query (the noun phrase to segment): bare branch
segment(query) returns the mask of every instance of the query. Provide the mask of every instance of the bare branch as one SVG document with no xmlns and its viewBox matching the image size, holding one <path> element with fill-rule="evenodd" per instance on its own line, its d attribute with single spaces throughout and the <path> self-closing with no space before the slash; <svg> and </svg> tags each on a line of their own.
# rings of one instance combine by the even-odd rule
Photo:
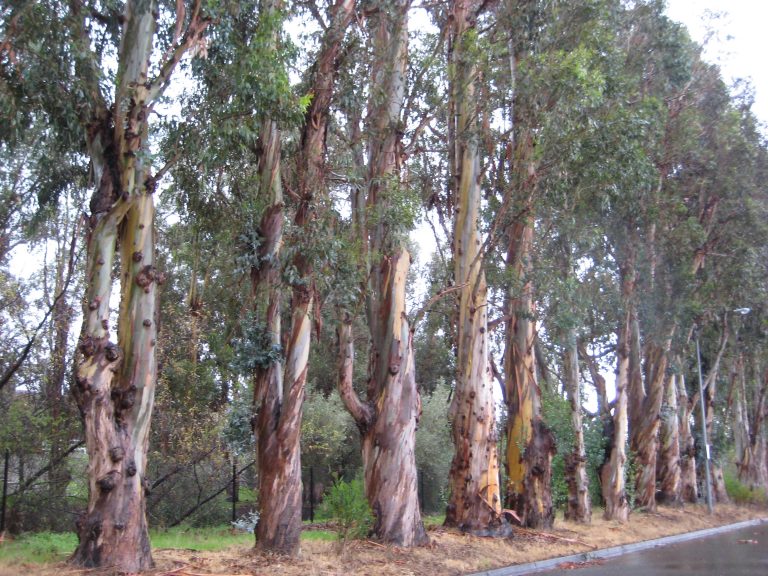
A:
<svg viewBox="0 0 768 576">
<path fill-rule="evenodd" d="M 468 283 L 463 283 L 463 284 L 452 286 L 441 291 L 431 297 L 424 306 L 421 307 L 415 315 L 411 323 L 411 331 L 414 332 L 418 323 L 419 323 L 428 310 L 439 300 L 451 293 L 462 289 Z"/>
</svg>

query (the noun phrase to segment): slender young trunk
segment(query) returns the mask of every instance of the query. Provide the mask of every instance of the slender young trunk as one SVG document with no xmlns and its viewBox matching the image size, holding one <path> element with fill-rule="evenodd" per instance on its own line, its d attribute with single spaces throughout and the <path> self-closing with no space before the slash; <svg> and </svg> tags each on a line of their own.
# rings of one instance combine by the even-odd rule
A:
<svg viewBox="0 0 768 576">
<path fill-rule="evenodd" d="M 705 416 L 704 425 L 707 429 L 707 436 L 710 442 L 714 437 L 714 412 L 717 393 L 717 381 L 722 360 L 729 338 L 729 330 L 727 322 L 727 315 L 724 315 L 719 347 L 716 356 L 704 382 Z M 720 463 L 713 453 L 710 458 L 713 486 L 713 495 L 717 502 L 726 503 L 730 501 L 726 491 L 722 469 Z"/>
<path fill-rule="evenodd" d="M 566 481 L 568 485 L 568 501 L 565 515 L 566 519 L 581 523 L 589 523 L 591 519 L 591 505 L 587 472 L 586 467 L 586 457 L 582 419 L 580 373 L 578 363 L 578 350 L 576 330 L 571 328 L 568 332 L 565 345 L 563 364 L 566 393 L 570 405 L 572 426 L 574 433 L 574 443 L 572 452 L 565 456 Z"/>
<path fill-rule="evenodd" d="M 58 239 L 58 243 L 54 289 L 54 301 L 51 321 L 53 332 L 53 340 L 49 363 L 45 378 L 45 395 L 51 421 L 48 477 L 50 485 L 50 499 L 55 507 L 59 507 L 66 499 L 66 489 L 71 477 L 64 458 L 68 448 L 65 419 L 64 392 L 67 365 L 66 358 L 73 313 L 69 301 L 69 284 L 74 272 L 76 242 L 78 227 L 76 223 L 72 223 L 72 238 L 68 249 L 63 234 Z M 59 515 L 55 514 L 48 518 L 49 530 L 60 531 L 64 528 Z M 64 235 L 70 226 L 64 226 Z"/>
<path fill-rule="evenodd" d="M 456 325 L 457 333 L 457 366 L 456 385 L 449 411 L 449 417 L 455 452 L 449 474 L 450 495 L 444 524 L 468 531 L 503 531 L 505 527 L 501 517 L 497 439 L 492 378 L 489 358 L 487 324 L 487 288 L 480 250 L 481 241 L 478 226 L 481 197 L 480 182 L 480 163 L 477 132 L 477 108 L 474 100 L 476 72 L 473 56 L 476 3 L 458 0 L 453 7 L 454 20 L 451 36 L 454 73 L 451 80 L 452 104 L 457 112 L 451 146 L 455 153 L 454 193 L 456 206 L 453 244 L 455 285 L 460 287 Z"/>
<path fill-rule="evenodd" d="M 368 107 L 368 159 L 367 196 L 363 205 L 360 188 L 353 191 L 353 217 L 355 230 L 361 243 L 360 263 L 368 268 L 365 287 L 367 320 L 371 338 L 370 343 L 366 401 L 361 401 L 353 388 L 352 375 L 353 346 L 351 321 L 348 314 L 339 326 L 340 363 L 339 390 L 346 407 L 355 420 L 361 433 L 366 495 L 375 516 L 374 534 L 383 541 L 407 547 L 429 543 L 419 510 L 415 449 L 415 433 L 422 406 L 415 379 L 413 335 L 406 316 L 405 295 L 410 256 L 393 233 L 390 222 L 382 216 L 391 205 L 391 191 L 399 185 L 399 164 L 401 157 L 400 118 L 405 95 L 409 0 L 390 0 L 372 19 L 374 61 Z M 371 220 L 368 215 L 381 216 Z"/>
</svg>

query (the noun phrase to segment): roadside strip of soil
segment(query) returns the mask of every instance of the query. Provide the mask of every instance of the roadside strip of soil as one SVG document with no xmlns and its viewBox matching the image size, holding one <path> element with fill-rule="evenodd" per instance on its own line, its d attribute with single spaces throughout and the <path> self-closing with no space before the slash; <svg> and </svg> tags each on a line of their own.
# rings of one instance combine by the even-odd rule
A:
<svg viewBox="0 0 768 576">
<path fill-rule="evenodd" d="M 592 524 L 584 525 L 558 520 L 553 529 L 543 532 L 516 528 L 513 537 L 504 539 L 482 538 L 439 527 L 429 531 L 431 544 L 422 548 L 404 549 L 369 541 L 353 541 L 342 547 L 339 543 L 315 540 L 304 540 L 299 558 L 286 558 L 256 553 L 248 546 L 236 546 L 217 552 L 170 549 L 155 549 L 153 553 L 157 566 L 149 575 L 158 576 L 410 576 L 457 575 L 479 573 L 499 575 L 491 570 L 556 558 L 560 563 L 569 562 L 561 557 L 573 556 L 579 563 L 605 549 L 626 548 L 628 544 L 649 542 L 660 538 L 710 529 L 731 524 L 768 518 L 768 510 L 717 504 L 714 514 L 708 515 L 706 506 L 687 505 L 683 507 L 661 507 L 655 512 L 634 512 L 627 524 L 605 521 L 596 509 Z M 111 571 L 77 570 L 62 563 L 44 565 L 22 564 L 0 566 L 0 576 L 83 576 L 109 575 Z"/>
</svg>

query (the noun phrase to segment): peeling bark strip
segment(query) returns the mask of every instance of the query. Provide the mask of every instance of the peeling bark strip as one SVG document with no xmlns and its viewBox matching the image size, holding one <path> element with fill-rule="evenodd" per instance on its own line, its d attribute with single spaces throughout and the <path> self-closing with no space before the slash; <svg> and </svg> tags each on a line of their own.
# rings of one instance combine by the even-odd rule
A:
<svg viewBox="0 0 768 576">
<path fill-rule="evenodd" d="M 501 515 L 495 408 L 492 391 L 493 379 L 489 359 L 487 320 L 487 286 L 482 264 L 478 223 L 481 198 L 480 181 L 480 161 L 476 131 L 477 113 L 474 95 L 475 63 L 471 61 L 473 31 L 478 3 L 458 0 L 453 4 L 452 57 L 455 72 L 451 82 L 453 105 L 457 111 L 454 146 L 456 154 L 454 181 L 457 187 L 454 194 L 457 205 L 454 226 L 454 284 L 460 287 L 457 316 L 457 366 L 456 385 L 449 411 L 449 415 L 455 452 L 449 475 L 450 500 L 447 507 L 445 524 L 472 532 L 505 534 L 508 528 Z"/>
<path fill-rule="evenodd" d="M 91 213 L 88 223 L 85 296 L 83 307 L 84 320 L 76 352 L 74 394 L 83 419 L 88 457 L 89 500 L 87 510 L 77 521 L 79 544 L 70 561 L 84 567 L 114 567 L 121 572 L 136 573 L 153 567 L 144 504 L 147 495 L 146 458 L 156 379 L 157 285 L 162 279 L 155 269 L 154 206 L 151 189 L 147 189 L 151 167 L 144 164 L 143 153 L 148 137 L 148 110 L 153 100 L 160 96 L 176 64 L 204 30 L 208 22 L 200 16 L 200 2 L 196 3 L 184 38 L 161 67 L 162 75 L 153 81 L 147 77 L 155 30 L 156 4 L 152 0 L 127 1 L 118 64 L 116 99 L 113 114 L 102 98 L 97 84 L 89 94 L 91 116 L 80 119 L 87 126 L 87 145 L 94 169 L 95 189 L 90 203 Z M 117 345 L 109 341 L 109 302 L 117 244 L 121 247 L 119 257 L 121 289 Z M 73 34 L 95 68 L 99 59 L 89 52 L 84 16 L 75 2 L 71 5 Z"/>
</svg>

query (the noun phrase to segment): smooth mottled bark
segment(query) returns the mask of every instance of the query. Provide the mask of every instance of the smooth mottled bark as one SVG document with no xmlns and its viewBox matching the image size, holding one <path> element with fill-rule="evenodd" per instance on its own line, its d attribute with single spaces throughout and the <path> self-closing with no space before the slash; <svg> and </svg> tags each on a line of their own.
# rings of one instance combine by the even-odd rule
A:
<svg viewBox="0 0 768 576">
<path fill-rule="evenodd" d="M 70 561 L 84 567 L 110 567 L 133 574 L 153 567 L 145 514 L 147 448 L 156 381 L 157 285 L 163 278 L 155 267 L 154 182 L 147 159 L 150 105 L 162 94 L 176 65 L 184 54 L 199 41 L 209 21 L 200 16 L 199 2 L 193 9 L 184 34 L 167 55 L 154 79 L 147 77 L 155 30 L 156 6 L 152 0 L 142 0 L 126 3 L 118 61 L 115 103 L 110 109 L 101 95 L 96 55 L 91 53 L 85 17 L 78 4 L 71 5 L 70 21 L 74 40 L 80 55 L 77 73 L 90 88 L 85 98 L 90 99 L 81 119 L 87 129 L 87 145 L 96 187 L 90 203 L 86 247 L 86 285 L 83 306 L 83 324 L 76 352 L 74 394 L 83 419 L 88 456 L 89 507 L 77 522 L 79 544 Z M 110 341 L 109 302 L 112 291 L 112 272 L 117 259 L 119 264 L 121 285 L 117 344 Z"/>
<path fill-rule="evenodd" d="M 627 458 L 625 446 L 628 432 L 628 390 L 630 378 L 630 359 L 633 324 L 631 305 L 635 295 L 635 280 L 634 253 L 630 247 L 623 265 L 620 270 L 622 303 L 625 309 L 617 333 L 616 399 L 614 403 L 613 424 L 609 460 L 600 470 L 602 493 L 605 503 L 604 519 L 627 522 L 629 514 L 629 505 L 625 488 L 625 466 Z"/>
<path fill-rule="evenodd" d="M 579 372 L 577 338 L 575 330 L 569 330 L 566 340 L 563 358 L 564 383 L 571 414 L 571 421 L 574 434 L 574 441 L 572 452 L 565 455 L 565 464 L 566 480 L 568 487 L 568 500 L 565 512 L 565 518 L 572 521 L 588 524 L 591 520 L 591 503 L 589 493 L 589 486 L 586 465 L 586 457 L 582 419 L 580 370 Z"/>
<path fill-rule="evenodd" d="M 480 180 L 480 161 L 477 131 L 477 104 L 475 97 L 476 64 L 473 60 L 475 21 L 478 2 L 454 2 L 451 36 L 452 60 L 451 99 L 457 112 L 454 129 L 455 140 L 451 145 L 454 152 L 454 194 L 456 206 L 453 237 L 454 283 L 460 287 L 456 320 L 457 348 L 457 364 L 456 385 L 449 410 L 449 418 L 455 453 L 449 473 L 449 495 L 445 524 L 469 531 L 487 533 L 504 529 L 501 513 L 496 425 L 488 344 L 487 291 L 478 223 L 481 199 Z"/>
</svg>

